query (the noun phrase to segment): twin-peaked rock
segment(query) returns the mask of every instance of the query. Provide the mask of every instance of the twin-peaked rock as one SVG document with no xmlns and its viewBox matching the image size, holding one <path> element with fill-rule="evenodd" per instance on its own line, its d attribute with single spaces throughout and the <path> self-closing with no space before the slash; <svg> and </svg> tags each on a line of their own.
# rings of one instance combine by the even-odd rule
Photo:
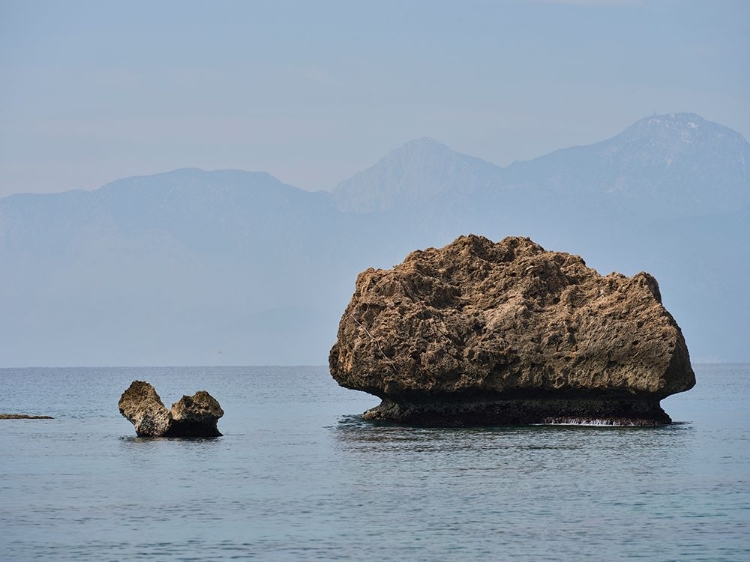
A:
<svg viewBox="0 0 750 562">
<path fill-rule="evenodd" d="M 122 395 L 118 404 L 120 413 L 134 425 L 138 436 L 145 437 L 217 437 L 221 435 L 217 427 L 218 420 L 224 413 L 218 402 L 207 391 L 200 391 L 192 396 L 184 396 L 177 402 L 173 404 L 171 410 L 167 410 L 152 385 L 143 381 L 134 381 Z"/>
</svg>

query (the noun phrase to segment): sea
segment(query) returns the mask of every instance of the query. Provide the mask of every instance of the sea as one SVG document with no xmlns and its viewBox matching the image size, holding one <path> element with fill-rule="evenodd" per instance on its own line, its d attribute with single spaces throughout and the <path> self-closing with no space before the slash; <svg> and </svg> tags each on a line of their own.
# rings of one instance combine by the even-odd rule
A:
<svg viewBox="0 0 750 562">
<path fill-rule="evenodd" d="M 364 422 L 360 413 L 378 403 L 375 397 L 338 387 L 324 367 L 31 368 L 0 370 L 0 412 L 54 416 L 53 420 L 0 420 L 0 560 L 174 560 L 539 561 L 750 561 L 750 365 L 696 365 L 697 387 L 661 402 L 675 423 L 661 428 L 553 426 L 431 429 Z M 216 439 L 137 439 L 132 425 L 118 413 L 118 398 L 134 379 L 152 382 L 166 405 L 204 388 L 219 400 L 226 414 L 218 424 L 224 435 Z"/>
</svg>

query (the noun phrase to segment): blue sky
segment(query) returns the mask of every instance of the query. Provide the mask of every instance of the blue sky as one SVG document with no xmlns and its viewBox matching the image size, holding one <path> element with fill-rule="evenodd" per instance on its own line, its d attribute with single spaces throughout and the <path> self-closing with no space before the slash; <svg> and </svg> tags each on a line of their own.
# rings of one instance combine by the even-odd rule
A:
<svg viewBox="0 0 750 562">
<path fill-rule="evenodd" d="M 291 184 L 311 189 L 329 189 L 407 140 L 430 135 L 457 150 L 503 165 L 563 147 L 606 139 L 650 113 L 691 111 L 750 136 L 750 2 L 654 0 L 441 1 L 315 2 L 271 1 L 52 2 L 0 0 L 0 197 L 13 193 L 92 189 L 120 177 L 164 171 L 184 166 L 264 170 Z"/>
</svg>

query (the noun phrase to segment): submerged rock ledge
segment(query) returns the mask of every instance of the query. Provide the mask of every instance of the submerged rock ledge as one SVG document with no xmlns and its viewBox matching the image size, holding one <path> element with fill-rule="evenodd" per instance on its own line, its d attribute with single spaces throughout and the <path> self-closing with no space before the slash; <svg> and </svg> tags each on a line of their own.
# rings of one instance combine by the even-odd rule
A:
<svg viewBox="0 0 750 562">
<path fill-rule="evenodd" d="M 629 278 L 619 273 L 601 276 L 576 255 L 546 251 L 528 238 L 510 237 L 495 243 L 481 236 L 462 236 L 444 248 L 416 251 L 391 270 L 367 269 L 357 277 L 355 293 L 340 322 L 337 340 L 329 355 L 330 374 L 342 386 L 371 393 L 383 399 L 379 406 L 365 413 L 365 419 L 438 426 L 489 425 L 552 423 L 595 423 L 629 425 L 659 425 L 672 421 L 659 405 L 664 397 L 693 388 L 695 380 L 683 334 L 663 305 L 656 279 L 644 272 Z"/>
<path fill-rule="evenodd" d="M 143 437 L 218 437 L 222 435 L 218 430 L 217 423 L 224 413 L 217 400 L 205 391 L 200 391 L 192 396 L 184 396 L 177 402 L 173 404 L 171 410 L 167 410 L 153 386 L 147 382 L 135 380 L 121 396 L 118 405 L 120 413 L 134 425 L 137 435 Z"/>
<path fill-rule="evenodd" d="M 52 416 L 40 415 L 14 414 L 0 413 L 0 419 L 54 419 Z"/>
</svg>

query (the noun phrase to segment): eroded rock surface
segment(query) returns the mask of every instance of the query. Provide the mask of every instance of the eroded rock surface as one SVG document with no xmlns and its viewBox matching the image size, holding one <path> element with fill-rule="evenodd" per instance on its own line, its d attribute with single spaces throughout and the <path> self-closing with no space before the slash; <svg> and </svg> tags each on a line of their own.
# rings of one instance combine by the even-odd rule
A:
<svg viewBox="0 0 750 562">
<path fill-rule="evenodd" d="M 168 431 L 171 424 L 169 413 L 152 385 L 144 381 L 134 381 L 121 397 L 118 404 L 120 413 L 133 424 L 138 436 L 164 436 Z"/>
<path fill-rule="evenodd" d="M 696 383 L 684 338 L 676 322 L 662 305 L 657 281 L 645 272 L 629 278 L 618 273 L 601 276 L 578 256 L 547 251 L 527 238 L 509 237 L 498 243 L 472 235 L 459 238 L 444 248 L 415 251 L 392 270 L 367 269 L 358 276 L 355 293 L 340 322 L 337 341 L 329 355 L 330 372 L 340 385 L 374 394 L 383 400 L 381 405 L 365 414 L 366 418 L 435 425 L 558 423 L 570 421 L 639 424 L 669 423 L 670 419 L 658 404 L 666 396 L 689 389 Z"/>
<path fill-rule="evenodd" d="M 167 410 L 152 385 L 144 381 L 134 381 L 122 395 L 118 404 L 120 413 L 134 425 L 137 435 L 145 437 L 216 437 L 221 436 L 217 426 L 218 420 L 224 413 L 218 402 L 207 391 L 200 391 L 192 396 L 184 396 L 177 402 L 173 404 L 171 410 Z"/>
<path fill-rule="evenodd" d="M 173 404 L 170 413 L 172 421 L 170 431 L 172 436 L 189 436 L 212 437 L 221 435 L 217 427 L 218 419 L 222 417 L 224 413 L 217 400 L 205 391 L 200 391 L 192 396 L 184 396 L 177 402 Z"/>
</svg>

